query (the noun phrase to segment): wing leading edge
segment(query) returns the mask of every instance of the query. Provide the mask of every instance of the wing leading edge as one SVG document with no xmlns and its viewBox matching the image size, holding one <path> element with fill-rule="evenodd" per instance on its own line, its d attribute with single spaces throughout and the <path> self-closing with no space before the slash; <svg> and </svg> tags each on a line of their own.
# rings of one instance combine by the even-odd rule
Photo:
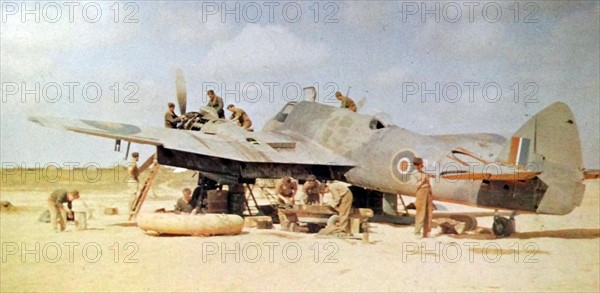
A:
<svg viewBox="0 0 600 293">
<path fill-rule="evenodd" d="M 162 147 L 168 149 L 218 158 L 248 163 L 294 164 L 303 165 L 322 165 L 350 167 L 355 166 L 355 162 L 336 154 L 327 148 L 305 137 L 293 137 L 289 134 L 266 132 L 248 132 L 231 123 L 225 123 L 210 134 L 199 131 L 195 131 L 150 127 L 142 127 L 130 124 L 99 121 L 45 117 L 29 117 L 29 120 L 42 126 L 102 137 Z"/>
</svg>

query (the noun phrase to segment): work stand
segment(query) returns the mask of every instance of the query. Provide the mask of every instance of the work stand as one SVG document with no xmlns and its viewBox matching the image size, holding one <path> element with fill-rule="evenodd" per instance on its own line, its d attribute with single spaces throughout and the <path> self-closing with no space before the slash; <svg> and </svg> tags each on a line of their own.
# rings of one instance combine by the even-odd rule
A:
<svg viewBox="0 0 600 293">
<path fill-rule="evenodd" d="M 133 202 L 130 207 L 129 216 L 129 221 L 135 220 L 135 219 L 141 208 L 145 200 L 157 174 L 159 169 L 159 165 L 156 158 L 156 154 L 154 154 L 148 158 L 140 168 L 140 174 L 142 174 L 145 170 L 150 169 L 150 171 L 141 189 L 137 191 Z"/>
</svg>

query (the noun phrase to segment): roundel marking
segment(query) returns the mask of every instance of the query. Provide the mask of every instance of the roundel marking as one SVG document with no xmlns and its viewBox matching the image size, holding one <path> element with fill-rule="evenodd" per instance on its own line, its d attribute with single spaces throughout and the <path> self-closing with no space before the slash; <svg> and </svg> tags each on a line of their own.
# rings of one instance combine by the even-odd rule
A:
<svg viewBox="0 0 600 293">
<path fill-rule="evenodd" d="M 117 123 L 86 120 L 80 120 L 83 122 L 91 126 L 104 131 L 124 135 L 130 135 L 137 134 L 141 132 L 140 128 L 134 125 Z"/>
<path fill-rule="evenodd" d="M 415 152 L 408 150 L 402 150 L 394 155 L 391 161 L 391 170 L 393 177 L 403 183 L 409 182 L 411 175 L 415 169 L 414 165 L 411 163 L 416 156 Z"/>
</svg>

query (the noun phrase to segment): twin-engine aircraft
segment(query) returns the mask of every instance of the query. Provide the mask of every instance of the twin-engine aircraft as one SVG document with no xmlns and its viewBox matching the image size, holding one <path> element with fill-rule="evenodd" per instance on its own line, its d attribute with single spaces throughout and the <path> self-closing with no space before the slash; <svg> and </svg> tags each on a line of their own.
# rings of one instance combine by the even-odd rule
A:
<svg viewBox="0 0 600 293">
<path fill-rule="evenodd" d="M 437 176 L 430 181 L 435 200 L 515 212 L 565 215 L 581 204 L 584 191 L 581 143 L 575 118 L 567 105 L 559 102 L 552 104 L 531 118 L 509 139 L 496 134 L 482 133 L 451 135 L 422 135 L 395 125 L 386 124 L 375 117 L 315 102 L 315 89 L 304 101 L 287 103 L 260 131 L 252 132 L 243 129 L 230 120 L 220 119 L 213 109 L 204 107 L 198 112 L 186 113 L 185 129 L 174 129 L 150 127 L 121 123 L 30 116 L 29 120 L 44 126 L 136 143 L 156 146 L 158 164 L 196 170 L 220 184 L 252 183 L 258 178 L 279 178 L 290 175 L 303 181 L 311 173 L 321 180 L 340 180 L 361 188 L 368 194 L 392 194 L 415 195 L 417 181 L 412 160 L 416 156 L 424 158 L 426 166 L 425 170 Z M 512 233 L 508 219 L 500 217 L 501 221 L 494 221 L 493 233 L 505 236 Z M 185 113 L 186 94 L 182 81 L 182 75 L 178 74 L 177 90 L 181 113 Z"/>
</svg>

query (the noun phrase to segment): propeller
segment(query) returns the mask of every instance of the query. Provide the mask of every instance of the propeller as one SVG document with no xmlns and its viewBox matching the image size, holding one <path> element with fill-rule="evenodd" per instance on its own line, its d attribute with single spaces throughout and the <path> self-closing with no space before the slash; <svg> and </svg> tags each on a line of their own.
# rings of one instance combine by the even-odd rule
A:
<svg viewBox="0 0 600 293">
<path fill-rule="evenodd" d="M 357 111 L 364 107 L 365 103 L 366 105 L 367 99 L 366 97 L 362 99 L 357 102 L 356 103 L 357 107 Z"/>
<path fill-rule="evenodd" d="M 177 99 L 181 115 L 184 115 L 186 112 L 187 97 L 187 93 L 185 85 L 185 80 L 183 72 L 180 68 L 176 68 L 176 89 Z"/>
</svg>

